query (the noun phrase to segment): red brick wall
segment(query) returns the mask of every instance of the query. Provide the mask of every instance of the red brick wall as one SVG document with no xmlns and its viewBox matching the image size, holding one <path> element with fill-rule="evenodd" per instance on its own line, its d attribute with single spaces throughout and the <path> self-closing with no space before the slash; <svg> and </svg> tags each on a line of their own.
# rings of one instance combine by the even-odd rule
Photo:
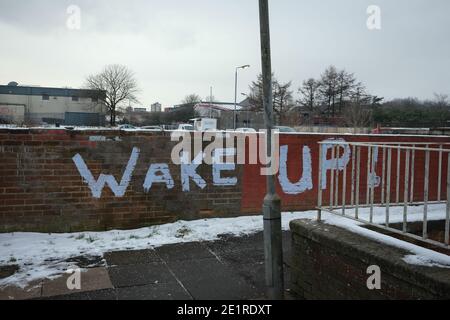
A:
<svg viewBox="0 0 450 320">
<path fill-rule="evenodd" d="M 284 193 L 277 179 L 277 190 L 282 199 L 283 210 L 310 210 L 317 206 L 319 164 L 319 142 L 331 139 L 342 139 L 348 142 L 383 142 L 424 143 L 431 142 L 430 147 L 437 148 L 433 143 L 450 142 L 450 137 L 398 136 L 350 135 L 336 135 L 306 134 L 304 135 L 285 135 L 280 138 L 280 145 L 289 145 L 288 162 L 288 177 L 293 182 L 297 182 L 302 174 L 302 146 L 307 146 L 311 149 L 313 189 L 297 195 L 288 195 Z M 260 165 L 246 165 L 243 178 L 243 193 L 242 208 L 243 212 L 256 212 L 260 207 L 265 195 L 265 178 L 259 175 Z M 423 151 L 417 151 L 415 157 L 415 172 L 414 193 L 416 199 L 423 198 L 425 155 Z M 438 153 L 431 153 L 430 166 L 430 199 L 437 199 Z M 360 195 L 361 203 L 366 200 L 367 162 L 367 147 L 361 151 L 361 174 Z M 404 190 L 405 155 L 403 152 L 401 156 L 400 179 L 400 200 L 403 201 Z M 445 152 L 443 156 L 442 195 L 445 199 L 446 189 L 447 158 Z M 350 199 L 351 189 L 350 183 L 351 179 L 351 161 L 347 170 L 347 194 L 346 199 L 348 204 Z M 397 151 L 392 150 L 392 176 L 397 177 Z M 382 152 L 380 149 L 376 170 L 378 176 L 382 177 Z M 396 178 L 392 178 L 391 185 L 391 201 L 396 199 Z M 330 195 L 330 187 L 323 194 L 324 203 L 329 203 Z M 381 187 L 375 189 L 375 200 L 381 200 Z M 342 185 L 342 172 L 338 186 L 341 191 Z M 328 184 L 330 184 L 330 172 L 328 172 Z M 328 158 L 331 158 L 331 151 L 328 151 Z M 342 201 L 342 196 L 339 192 L 339 201 Z"/>
<path fill-rule="evenodd" d="M 191 183 L 191 192 L 182 192 L 180 180 L 180 167 L 171 163 L 171 152 L 174 145 L 168 135 L 127 133 L 115 131 L 91 132 L 70 132 L 63 130 L 0 130 L 0 231 L 40 231 L 63 232 L 79 230 L 99 230 L 117 228 L 133 228 L 169 222 L 179 219 L 193 219 L 205 217 L 240 215 L 241 187 L 214 187 L 210 184 L 211 178 L 211 167 L 203 165 L 197 171 L 209 184 L 203 191 Z M 82 156 L 96 180 L 100 174 L 112 174 L 119 182 L 134 147 L 140 148 L 141 152 L 129 186 L 124 197 L 116 197 L 108 186 L 103 187 L 102 197 L 98 199 L 94 198 L 88 186 L 81 177 L 72 159 L 77 153 Z M 154 163 L 168 163 L 176 186 L 170 192 L 165 185 L 155 184 L 148 194 L 144 190 L 143 185 L 149 166 Z M 101 137 L 108 140 L 99 142 L 89 141 L 94 137 Z M 243 170 L 237 167 L 237 175 Z"/>
<path fill-rule="evenodd" d="M 260 176 L 258 166 L 249 165 L 237 166 L 235 171 L 228 174 L 239 178 L 236 186 L 217 187 L 212 184 L 212 167 L 202 164 L 197 171 L 207 181 L 207 186 L 202 190 L 191 181 L 191 192 L 182 191 L 180 167 L 171 163 L 171 151 L 175 145 L 167 134 L 108 131 L 24 130 L 0 129 L 0 232 L 15 231 L 37 231 L 60 232 L 122 228 L 133 228 L 174 221 L 178 219 L 195 219 L 207 217 L 225 217 L 259 213 L 264 195 L 265 178 Z M 282 195 L 284 210 L 313 209 L 316 204 L 318 164 L 318 142 L 333 137 L 328 135 L 291 135 L 282 137 L 281 144 L 289 144 L 288 176 L 293 182 L 297 181 L 301 173 L 301 150 L 305 144 L 312 150 L 312 162 L 313 190 L 297 195 Z M 130 183 L 123 197 L 116 197 L 108 186 L 104 186 L 101 198 L 95 198 L 75 165 L 73 158 L 76 154 L 80 154 L 96 180 L 101 174 L 112 174 L 119 183 L 134 147 L 139 148 L 140 154 Z M 174 182 L 173 189 L 168 190 L 165 184 L 155 184 L 147 194 L 143 186 L 149 166 L 157 163 L 167 163 Z M 339 136 L 349 141 L 392 141 L 393 137 Z M 422 138 L 402 137 L 399 141 L 449 141 L 449 138 Z"/>
</svg>

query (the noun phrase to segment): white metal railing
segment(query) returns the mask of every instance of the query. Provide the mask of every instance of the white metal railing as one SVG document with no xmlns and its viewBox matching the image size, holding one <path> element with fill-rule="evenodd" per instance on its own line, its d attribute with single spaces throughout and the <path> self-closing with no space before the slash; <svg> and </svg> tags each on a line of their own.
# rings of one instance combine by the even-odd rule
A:
<svg viewBox="0 0 450 320">
<path fill-rule="evenodd" d="M 441 247 L 450 249 L 450 143 L 430 143 L 418 142 L 398 143 L 374 142 L 368 143 L 336 141 L 320 142 L 319 163 L 318 220 L 322 220 L 322 211 L 329 212 L 395 233 L 400 234 Z M 443 242 L 429 239 L 429 207 L 433 204 L 445 204 L 445 233 Z M 408 231 L 408 214 L 412 206 L 423 205 L 423 216 L 420 220 L 423 224 L 421 237 Z M 391 208 L 403 206 L 402 229 L 393 228 L 391 220 Z M 382 224 L 374 222 L 374 211 L 384 207 L 385 213 Z M 359 213 L 364 209 L 368 210 L 368 219 L 363 219 Z M 331 167 L 324 167 L 324 161 L 329 165 L 332 158 Z M 331 158 L 327 157 L 331 150 Z M 381 178 L 376 175 L 381 172 Z"/>
</svg>

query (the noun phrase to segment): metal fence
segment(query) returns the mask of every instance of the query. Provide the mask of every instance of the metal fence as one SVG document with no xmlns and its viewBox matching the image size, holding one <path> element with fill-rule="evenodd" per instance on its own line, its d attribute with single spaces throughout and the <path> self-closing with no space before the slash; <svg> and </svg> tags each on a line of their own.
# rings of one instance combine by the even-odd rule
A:
<svg viewBox="0 0 450 320">
<path fill-rule="evenodd" d="M 320 143 L 319 164 L 318 221 L 322 219 L 322 211 L 328 212 L 359 221 L 367 225 L 379 227 L 390 232 L 402 235 L 437 246 L 450 249 L 450 144 L 414 143 L 358 143 L 339 141 L 332 142 L 328 141 Z M 429 207 L 434 204 L 445 204 L 445 234 L 442 240 L 429 239 Z M 408 231 L 408 216 L 410 208 L 423 205 L 423 216 L 420 220 L 423 224 L 421 236 Z M 403 221 L 398 222 L 403 228 L 394 228 L 391 218 L 392 207 L 403 207 Z M 381 224 L 374 221 L 374 211 L 384 210 Z M 364 208 L 366 219 L 362 218 L 361 212 Z M 324 167 L 325 160 L 329 166 Z M 331 152 L 331 158 L 327 155 Z"/>
</svg>

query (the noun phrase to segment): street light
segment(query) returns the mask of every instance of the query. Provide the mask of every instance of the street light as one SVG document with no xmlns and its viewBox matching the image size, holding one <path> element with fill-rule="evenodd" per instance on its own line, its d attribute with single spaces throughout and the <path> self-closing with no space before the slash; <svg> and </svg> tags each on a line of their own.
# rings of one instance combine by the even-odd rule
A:
<svg viewBox="0 0 450 320">
<path fill-rule="evenodd" d="M 236 130 L 236 120 L 237 98 L 238 80 L 238 70 L 241 69 L 245 69 L 250 67 L 250 65 L 242 65 L 244 66 L 236 67 L 235 72 L 235 94 L 234 107 L 234 111 L 233 116 L 234 130 Z"/>
</svg>

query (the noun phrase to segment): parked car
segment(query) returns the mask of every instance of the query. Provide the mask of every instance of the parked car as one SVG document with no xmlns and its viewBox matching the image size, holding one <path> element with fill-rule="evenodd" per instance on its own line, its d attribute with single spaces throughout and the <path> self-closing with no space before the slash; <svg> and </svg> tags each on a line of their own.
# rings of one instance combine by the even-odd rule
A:
<svg viewBox="0 0 450 320">
<path fill-rule="evenodd" d="M 275 126 L 274 129 L 279 130 L 280 133 L 295 133 L 298 132 L 294 129 L 290 127 L 284 126 Z"/>
<path fill-rule="evenodd" d="M 124 124 L 119 126 L 119 130 L 134 130 L 138 129 L 134 126 L 129 124 Z"/>
<path fill-rule="evenodd" d="M 195 129 L 193 125 L 189 124 L 181 124 L 179 125 L 177 130 L 180 131 L 195 131 Z"/>
<path fill-rule="evenodd" d="M 146 126 L 139 128 L 146 131 L 158 132 L 162 132 L 164 130 L 161 127 L 157 126 Z"/>
</svg>

